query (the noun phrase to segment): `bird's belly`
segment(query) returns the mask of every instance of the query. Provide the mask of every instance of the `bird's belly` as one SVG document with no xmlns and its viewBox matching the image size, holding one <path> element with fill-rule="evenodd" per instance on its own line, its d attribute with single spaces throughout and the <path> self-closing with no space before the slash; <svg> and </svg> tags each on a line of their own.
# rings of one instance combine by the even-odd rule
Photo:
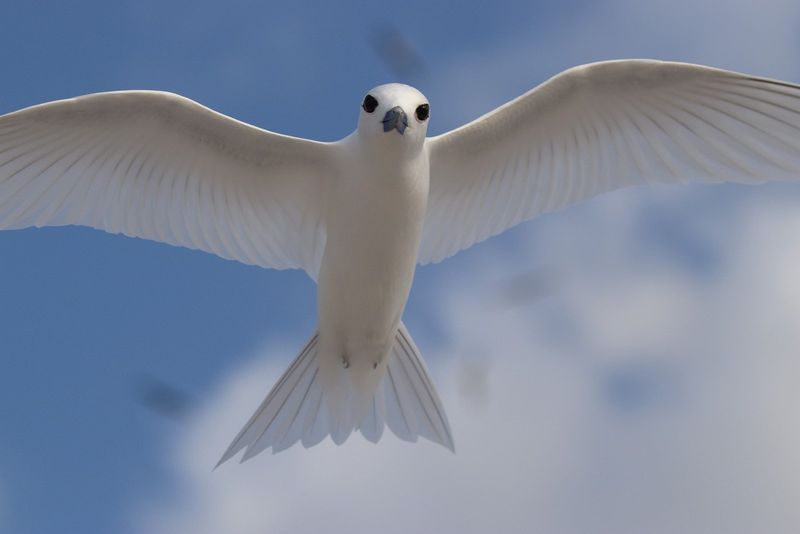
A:
<svg viewBox="0 0 800 534">
<path fill-rule="evenodd" d="M 386 198 L 371 197 L 368 202 L 355 202 L 329 225 L 327 244 L 319 276 L 318 307 L 320 334 L 328 341 L 338 343 L 342 352 L 355 355 L 363 353 L 372 358 L 375 353 L 388 351 L 401 317 L 413 279 L 425 210 L 425 199 L 420 199 L 410 192 L 406 195 L 396 194 Z"/>
<path fill-rule="evenodd" d="M 402 313 L 410 288 L 414 273 L 419 238 L 404 232 L 398 232 L 388 228 L 363 228 L 354 233 L 359 237 L 337 250 L 334 243 L 326 251 L 326 257 L 320 274 L 318 300 L 321 326 L 328 326 L 351 339 L 361 339 L 378 342 L 393 334 Z"/>
</svg>

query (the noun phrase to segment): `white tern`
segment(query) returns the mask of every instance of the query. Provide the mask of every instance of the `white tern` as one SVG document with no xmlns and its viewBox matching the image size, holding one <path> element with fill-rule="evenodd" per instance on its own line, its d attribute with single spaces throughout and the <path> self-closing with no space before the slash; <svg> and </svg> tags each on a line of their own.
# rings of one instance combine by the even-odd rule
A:
<svg viewBox="0 0 800 534">
<path fill-rule="evenodd" d="M 394 83 L 374 88 L 363 98 L 356 131 L 338 142 L 324 143 L 281 135 L 242 123 L 175 94 L 153 91 L 126 91 L 94 94 L 30 107 L 0 117 L 0 229 L 77 224 L 210 252 L 222 257 L 268 268 L 302 268 L 318 283 L 318 320 L 316 331 L 224 454 L 220 464 L 244 449 L 243 461 L 270 447 L 277 452 L 299 441 L 310 447 L 329 435 L 339 445 L 355 430 L 377 443 L 386 425 L 401 439 L 415 441 L 419 435 L 454 450 L 448 419 L 417 347 L 401 319 L 417 264 L 437 262 L 534 216 L 628 185 L 658 182 L 753 182 L 800 179 L 800 85 L 690 64 L 644 60 L 620 60 L 574 67 L 467 125 L 435 137 L 426 137 L 431 109 L 425 96 L 412 87 Z"/>
</svg>

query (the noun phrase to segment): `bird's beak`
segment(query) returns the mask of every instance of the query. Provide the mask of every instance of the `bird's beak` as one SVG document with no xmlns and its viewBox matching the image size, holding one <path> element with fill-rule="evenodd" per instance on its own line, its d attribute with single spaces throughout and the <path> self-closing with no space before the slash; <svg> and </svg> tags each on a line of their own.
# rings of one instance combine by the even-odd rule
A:
<svg viewBox="0 0 800 534">
<path fill-rule="evenodd" d="M 407 116 L 400 106 L 396 106 L 388 111 L 382 120 L 384 133 L 394 129 L 395 129 L 402 135 L 408 126 Z"/>
</svg>

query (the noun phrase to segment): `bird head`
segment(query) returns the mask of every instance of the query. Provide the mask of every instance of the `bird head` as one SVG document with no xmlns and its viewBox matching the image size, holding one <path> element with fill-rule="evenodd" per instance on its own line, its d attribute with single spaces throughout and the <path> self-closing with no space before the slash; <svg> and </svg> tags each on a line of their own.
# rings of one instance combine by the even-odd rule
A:
<svg viewBox="0 0 800 534">
<path fill-rule="evenodd" d="M 358 135 L 370 143 L 418 149 L 422 147 L 427 133 L 429 113 L 429 105 L 425 96 L 415 88 L 403 84 L 393 83 L 375 87 L 364 97 L 358 123 Z"/>
</svg>

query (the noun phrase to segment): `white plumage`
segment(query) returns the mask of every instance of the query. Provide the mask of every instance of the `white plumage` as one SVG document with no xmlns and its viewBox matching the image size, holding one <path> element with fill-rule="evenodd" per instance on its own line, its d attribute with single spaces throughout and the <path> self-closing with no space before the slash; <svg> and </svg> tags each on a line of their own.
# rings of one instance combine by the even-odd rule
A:
<svg viewBox="0 0 800 534">
<path fill-rule="evenodd" d="M 330 145 L 274 134 L 226 117 L 178 95 L 151 91 L 127 91 L 91 95 L 39 105 L 3 116 L 0 121 L 0 228 L 78 224 L 210 252 L 227 259 L 274 268 L 301 268 L 313 272 L 325 247 L 321 204 L 324 194 L 320 184 Z"/>
<path fill-rule="evenodd" d="M 462 127 L 428 140 L 431 157 L 431 192 L 419 262 L 437 262 L 518 223 L 608 191 L 636 184 L 733 181 L 743 183 L 800 179 L 800 89 L 797 85 L 695 65 L 645 60 L 625 60 L 596 63 L 569 69 L 515 100 Z"/>
<path fill-rule="evenodd" d="M 245 448 L 244 460 L 267 448 L 279 451 L 299 441 L 310 447 L 329 435 L 340 444 L 356 429 L 371 441 L 379 441 L 385 425 L 401 438 L 414 441 L 419 435 L 454 449 L 447 417 L 417 348 L 401 321 L 416 263 L 436 262 L 534 216 L 623 186 L 655 182 L 754 182 L 800 179 L 800 86 L 696 65 L 645 60 L 601 62 L 570 69 L 509 103 L 454 131 L 427 139 L 427 99 L 412 87 L 392 83 L 373 89 L 365 99 L 356 131 L 338 143 L 321 143 L 272 133 L 231 119 L 177 95 L 148 91 L 104 93 L 40 105 L 0 117 L 0 229 L 77 224 L 202 250 L 266 268 L 303 268 L 318 284 L 318 330 L 225 453 L 221 463 Z"/>
</svg>

